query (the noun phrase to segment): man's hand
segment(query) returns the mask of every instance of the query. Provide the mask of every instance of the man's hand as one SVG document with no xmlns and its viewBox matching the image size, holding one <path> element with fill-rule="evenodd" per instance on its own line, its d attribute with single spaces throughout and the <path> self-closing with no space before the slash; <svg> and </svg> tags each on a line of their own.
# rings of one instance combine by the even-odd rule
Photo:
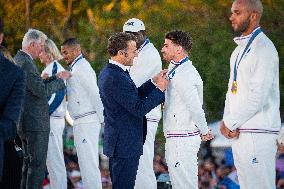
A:
<svg viewBox="0 0 284 189">
<path fill-rule="evenodd" d="M 156 83 L 158 83 L 160 79 L 165 78 L 166 78 L 166 75 L 168 71 L 169 70 L 165 69 L 161 71 L 151 79 Z"/>
<path fill-rule="evenodd" d="M 41 76 L 43 80 L 46 80 L 49 76 L 49 74 L 47 73 L 43 73 L 42 76 Z"/>
<path fill-rule="evenodd" d="M 211 129 L 209 129 L 208 133 L 205 135 L 201 135 L 201 140 L 204 141 L 208 141 L 214 138 L 213 134 L 212 133 Z"/>
<path fill-rule="evenodd" d="M 222 135 L 229 139 L 236 138 L 238 138 L 240 133 L 239 132 L 238 130 L 234 131 L 229 130 L 226 126 L 224 122 L 225 121 L 221 121 L 220 127 L 220 131 Z"/>
<path fill-rule="evenodd" d="M 283 143 L 279 143 L 279 141 L 277 141 L 278 152 L 283 153 L 284 153 L 284 144 Z"/>
<path fill-rule="evenodd" d="M 163 70 L 155 76 L 154 76 L 152 80 L 154 81 L 156 85 L 161 91 L 165 91 L 169 83 L 170 82 L 166 79 L 166 75 L 168 70 L 164 69 L 166 70 Z"/>
<path fill-rule="evenodd" d="M 72 76 L 71 72 L 67 71 L 63 71 L 58 73 L 57 72 L 56 76 L 61 79 L 66 80 L 68 80 L 71 76 L 72 78 Z"/>
</svg>

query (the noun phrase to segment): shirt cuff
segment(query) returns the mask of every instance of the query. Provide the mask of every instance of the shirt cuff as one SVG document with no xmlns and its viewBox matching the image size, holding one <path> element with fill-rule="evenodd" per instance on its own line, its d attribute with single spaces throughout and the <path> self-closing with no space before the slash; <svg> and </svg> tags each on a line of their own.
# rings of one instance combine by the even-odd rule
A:
<svg viewBox="0 0 284 189">
<path fill-rule="evenodd" d="M 224 117 L 223 120 L 225 124 L 226 127 L 232 131 L 236 130 L 238 127 L 238 122 L 235 120 L 231 118 L 229 117 L 231 116 L 226 116 L 228 117 Z"/>
</svg>

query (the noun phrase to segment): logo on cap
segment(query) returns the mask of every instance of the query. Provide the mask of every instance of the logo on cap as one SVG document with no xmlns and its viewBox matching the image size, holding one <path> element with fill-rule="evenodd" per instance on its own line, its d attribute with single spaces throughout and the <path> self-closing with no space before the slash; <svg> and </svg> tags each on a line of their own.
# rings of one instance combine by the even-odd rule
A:
<svg viewBox="0 0 284 189">
<path fill-rule="evenodd" d="M 134 26 L 134 22 L 129 22 L 124 25 L 133 26 Z"/>
</svg>

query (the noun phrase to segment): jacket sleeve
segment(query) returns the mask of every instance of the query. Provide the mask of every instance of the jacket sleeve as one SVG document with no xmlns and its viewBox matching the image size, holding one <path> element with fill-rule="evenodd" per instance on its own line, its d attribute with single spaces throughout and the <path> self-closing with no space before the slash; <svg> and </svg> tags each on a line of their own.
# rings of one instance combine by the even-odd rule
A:
<svg viewBox="0 0 284 189">
<path fill-rule="evenodd" d="M 10 90 L 10 95 L 7 100 L 7 102 L 3 110 L 3 114 L 0 117 L 0 135 L 4 140 L 13 139 L 16 137 L 16 127 L 19 122 L 21 111 L 23 105 L 25 93 L 25 86 L 26 78 L 24 73 L 21 69 L 17 74 L 17 78 L 15 81 L 11 91 Z"/>
<path fill-rule="evenodd" d="M 124 108 L 131 114 L 137 117 L 141 118 L 145 115 L 155 107 L 164 101 L 164 93 L 159 90 L 158 88 L 154 88 L 147 96 L 147 98 L 141 98 L 138 94 L 138 92 L 134 84 L 133 85 L 125 79 L 121 77 L 115 81 L 110 81 L 113 82 L 108 84 L 109 86 L 113 86 L 112 89 L 108 89 L 108 91 L 112 91 L 113 96 L 114 100 Z"/>
<path fill-rule="evenodd" d="M 252 69 L 251 76 L 249 82 L 249 91 L 248 95 L 243 102 L 238 111 L 233 114 L 226 115 L 223 120 L 224 120 L 225 124 L 230 130 L 234 130 L 239 127 L 251 118 L 267 104 L 269 100 L 267 100 L 275 79 L 279 75 L 277 74 L 278 70 L 279 60 L 277 52 L 273 52 L 270 50 L 268 50 L 266 45 L 261 45 L 263 46 L 259 46 L 255 55 L 255 65 Z"/>
<path fill-rule="evenodd" d="M 44 82 L 45 86 L 45 90 L 47 95 L 48 96 L 52 95 L 54 93 L 58 92 L 58 91 L 63 89 L 65 88 L 65 84 L 63 80 L 61 79 L 59 79 L 55 77 L 55 78 L 47 82 Z"/>
<path fill-rule="evenodd" d="M 183 77 L 179 77 L 182 79 L 185 78 L 189 78 L 189 80 L 182 80 L 182 82 L 177 82 L 177 87 L 176 85 L 179 94 L 183 100 L 183 101 L 186 105 L 187 109 L 190 113 L 193 121 L 200 131 L 202 135 L 206 135 L 208 132 L 208 128 L 206 120 L 204 111 L 202 107 L 203 102 L 201 100 L 199 96 L 197 85 L 198 85 L 193 75 L 191 74 L 187 74 L 185 75 L 179 75 Z M 203 90 L 203 89 L 204 88 L 200 89 Z"/>
<path fill-rule="evenodd" d="M 233 78 L 233 65 L 230 64 L 230 75 L 228 85 L 228 89 L 226 94 L 225 105 L 224 109 L 223 118 L 227 116 L 228 114 L 229 116 L 230 110 L 230 103 L 229 92 L 230 94 Z M 232 62 L 231 60 L 230 62 Z M 232 60 L 232 57 L 231 58 Z"/>
<path fill-rule="evenodd" d="M 97 80 L 96 73 L 91 69 L 93 68 L 85 66 L 83 67 L 78 67 L 77 73 L 79 81 L 82 86 L 87 92 L 91 98 L 90 99 L 92 100 L 92 104 L 97 113 L 98 116 L 101 124 L 102 123 L 104 122 L 103 110 L 104 110 L 103 106 L 99 93 L 99 89 L 97 84 Z"/>
</svg>

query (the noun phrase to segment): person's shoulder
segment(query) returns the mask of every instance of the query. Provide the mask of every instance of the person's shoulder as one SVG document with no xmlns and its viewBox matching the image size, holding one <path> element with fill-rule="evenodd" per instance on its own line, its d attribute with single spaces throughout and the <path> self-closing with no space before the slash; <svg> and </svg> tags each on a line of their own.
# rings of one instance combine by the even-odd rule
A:
<svg viewBox="0 0 284 189">
<path fill-rule="evenodd" d="M 159 52 L 155 46 L 151 43 L 147 44 L 142 50 L 142 52 L 149 55 L 149 54 L 155 56 L 153 55 L 160 57 Z"/>
<path fill-rule="evenodd" d="M 266 34 L 262 32 L 259 37 L 256 41 L 255 45 L 259 51 L 265 52 L 267 53 L 271 53 L 272 51 L 276 51 L 275 45 L 274 44 L 271 40 Z"/>
</svg>

